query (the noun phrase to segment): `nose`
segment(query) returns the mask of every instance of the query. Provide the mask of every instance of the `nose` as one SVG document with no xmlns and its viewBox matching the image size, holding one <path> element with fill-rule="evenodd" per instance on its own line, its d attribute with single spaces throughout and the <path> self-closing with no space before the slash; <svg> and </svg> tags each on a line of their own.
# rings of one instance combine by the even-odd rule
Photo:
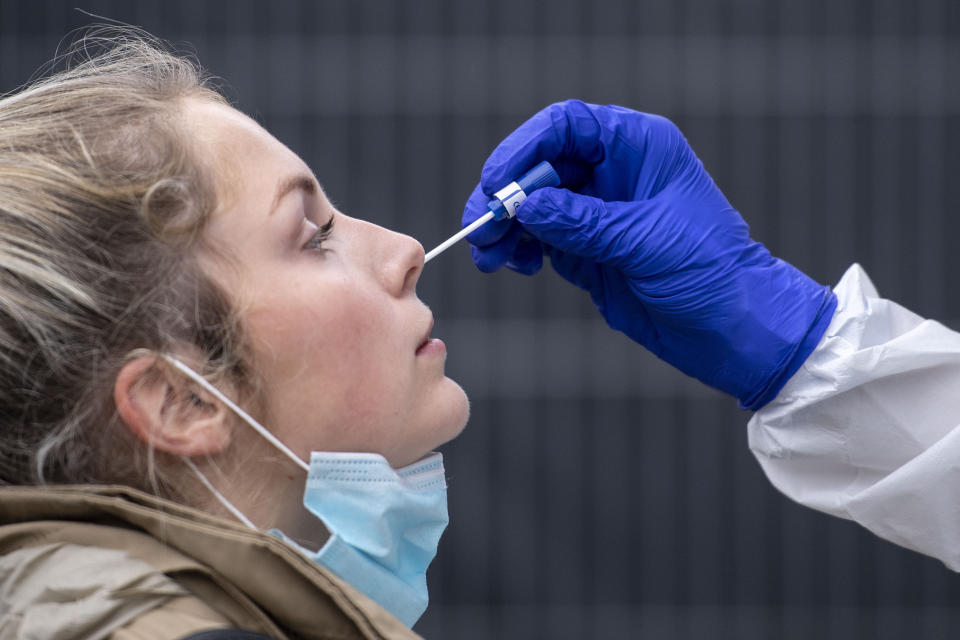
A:
<svg viewBox="0 0 960 640">
<path fill-rule="evenodd" d="M 425 252 L 422 245 L 412 237 L 381 228 L 383 235 L 383 249 L 379 253 L 382 257 L 382 275 L 385 286 L 390 293 L 398 297 L 414 292 L 421 273 L 423 269 Z"/>
</svg>

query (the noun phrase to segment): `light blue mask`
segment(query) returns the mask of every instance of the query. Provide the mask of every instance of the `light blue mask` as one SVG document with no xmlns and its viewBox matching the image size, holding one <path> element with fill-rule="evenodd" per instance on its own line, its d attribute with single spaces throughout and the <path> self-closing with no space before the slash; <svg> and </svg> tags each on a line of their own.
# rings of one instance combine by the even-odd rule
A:
<svg viewBox="0 0 960 640">
<path fill-rule="evenodd" d="M 438 542 L 448 523 L 446 484 L 442 456 L 435 453 L 413 464 L 394 471 L 379 454 L 312 452 L 304 502 L 305 506 L 322 521 L 332 535 L 316 555 L 316 559 L 362 591 L 411 627 L 428 607 L 426 569 L 436 555 Z"/>
<path fill-rule="evenodd" d="M 198 374 L 178 360 L 167 357 L 170 363 L 221 401 L 283 453 L 308 473 L 304 499 L 304 506 L 322 521 L 332 535 L 318 552 L 306 550 L 280 531 L 272 531 L 310 558 L 326 567 L 374 600 L 410 628 L 426 610 L 428 602 L 426 570 L 436 553 L 439 540 L 448 523 L 446 483 L 442 455 L 434 453 L 411 465 L 394 470 L 380 454 L 363 453 L 312 452 L 309 466 L 248 414 Z M 187 457 L 185 462 L 223 505 L 241 521 L 253 528 L 258 528 L 222 495 Z"/>
</svg>

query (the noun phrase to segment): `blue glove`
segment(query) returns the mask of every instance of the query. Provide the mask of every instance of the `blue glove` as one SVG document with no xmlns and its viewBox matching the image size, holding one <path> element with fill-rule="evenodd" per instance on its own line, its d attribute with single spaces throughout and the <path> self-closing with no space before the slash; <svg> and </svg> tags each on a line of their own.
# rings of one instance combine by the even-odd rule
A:
<svg viewBox="0 0 960 640">
<path fill-rule="evenodd" d="M 463 226 L 482 216 L 492 194 L 542 160 L 553 162 L 566 188 L 544 188 L 531 193 L 512 218 L 487 223 L 468 237 L 475 264 L 486 273 L 505 266 L 526 275 L 538 272 L 547 253 L 556 272 L 587 291 L 610 326 L 621 331 L 685 373 L 738 398 L 742 407 L 754 410 L 771 401 L 817 345 L 837 306 L 834 294 L 786 262 L 772 257 L 763 245 L 750 239 L 748 226 L 716 186 L 676 126 L 664 118 L 613 106 L 599 106 L 572 101 L 550 105 L 519 127 L 496 148 L 483 167 L 481 180 L 465 206 Z"/>
</svg>

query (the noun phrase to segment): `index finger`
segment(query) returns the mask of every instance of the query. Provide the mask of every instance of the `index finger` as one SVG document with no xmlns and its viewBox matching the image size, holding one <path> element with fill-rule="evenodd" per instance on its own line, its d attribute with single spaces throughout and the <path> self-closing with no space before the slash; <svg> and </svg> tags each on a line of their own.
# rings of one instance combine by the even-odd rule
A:
<svg viewBox="0 0 960 640">
<path fill-rule="evenodd" d="M 554 163 L 563 158 L 576 160 L 581 163 L 594 164 L 603 160 L 604 152 L 601 136 L 601 126 L 589 105 L 579 100 L 570 100 L 550 105 L 530 118 L 505 138 L 490 155 L 483 168 L 481 175 L 481 190 L 489 196 L 511 182 L 538 163 L 545 160 Z M 561 178 L 566 185 L 568 177 L 561 173 Z M 561 163 L 562 166 L 573 166 L 568 163 Z"/>
</svg>

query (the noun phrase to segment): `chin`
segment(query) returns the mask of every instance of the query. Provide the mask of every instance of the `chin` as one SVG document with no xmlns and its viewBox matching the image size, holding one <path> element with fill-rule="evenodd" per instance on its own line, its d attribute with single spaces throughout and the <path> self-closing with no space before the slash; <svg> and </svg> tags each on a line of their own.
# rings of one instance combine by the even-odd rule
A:
<svg viewBox="0 0 960 640">
<path fill-rule="evenodd" d="M 444 443 L 454 439 L 462 432 L 468 422 L 470 414 L 470 406 L 469 399 L 464 391 L 456 382 L 448 379 L 451 386 L 455 387 L 451 394 L 453 395 L 450 419 L 447 423 L 450 425 L 449 436 L 443 441 Z"/>
<path fill-rule="evenodd" d="M 470 413 L 470 405 L 467 395 L 457 383 L 449 379 L 445 379 L 443 392 L 439 394 L 430 421 L 431 427 L 429 431 L 431 438 L 431 443 L 428 451 L 434 451 L 438 447 L 456 438 L 464 429 L 468 421 Z"/>
</svg>

